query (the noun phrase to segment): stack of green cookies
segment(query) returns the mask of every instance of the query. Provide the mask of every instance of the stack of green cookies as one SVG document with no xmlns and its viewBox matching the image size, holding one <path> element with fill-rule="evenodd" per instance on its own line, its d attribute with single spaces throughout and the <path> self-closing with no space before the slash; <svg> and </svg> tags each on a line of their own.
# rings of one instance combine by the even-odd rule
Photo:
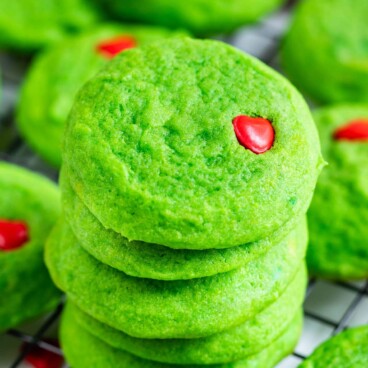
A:
<svg viewBox="0 0 368 368">
<path fill-rule="evenodd" d="M 62 323 L 61 341 L 68 361 L 73 368 L 179 367 L 272 367 L 295 347 L 301 328 L 301 308 L 306 280 L 304 257 L 307 239 L 305 216 L 323 162 L 316 130 L 308 108 L 298 92 L 282 77 L 258 61 L 227 45 L 214 41 L 175 39 L 129 50 L 118 56 L 84 86 L 77 96 L 67 124 L 64 142 L 61 182 L 64 215 L 54 230 L 47 245 L 46 260 L 53 280 L 69 297 Z"/>
<path fill-rule="evenodd" d="M 298 2 L 291 26 L 285 37 L 281 53 L 282 65 L 293 83 L 317 102 L 322 103 L 368 103 L 368 50 L 367 46 L 368 34 L 368 28 L 366 22 L 368 11 L 368 2 L 364 0 L 306 0 Z"/>
</svg>

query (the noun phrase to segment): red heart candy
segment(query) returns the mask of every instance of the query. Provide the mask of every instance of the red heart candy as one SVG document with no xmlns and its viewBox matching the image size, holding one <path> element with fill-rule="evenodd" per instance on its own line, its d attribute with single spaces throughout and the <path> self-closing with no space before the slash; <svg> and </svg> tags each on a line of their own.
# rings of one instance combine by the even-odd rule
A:
<svg viewBox="0 0 368 368">
<path fill-rule="evenodd" d="M 270 121 L 266 119 L 262 118 L 255 118 L 244 115 L 239 115 L 233 119 L 233 125 L 236 136 L 240 144 L 247 149 L 248 149 L 257 154 L 263 153 L 269 150 L 272 146 L 274 142 L 275 133 L 272 125 Z"/>
<path fill-rule="evenodd" d="M 42 348 L 36 345 L 32 347 L 25 357 L 25 361 L 35 368 L 61 368 L 63 364 L 64 360 L 62 356 L 58 354 L 48 350 Z M 56 347 L 59 347 L 57 340 L 52 339 L 48 339 L 47 342 Z M 21 348 L 25 349 L 27 347 L 27 343 Z"/>
<path fill-rule="evenodd" d="M 333 136 L 335 140 L 340 140 L 363 141 L 368 141 L 368 119 L 358 119 L 350 122 L 345 125 L 340 127 L 334 132 Z"/>
<path fill-rule="evenodd" d="M 28 228 L 26 223 L 19 221 L 15 221 L 0 219 L 0 251 L 9 251 L 17 249 L 23 246 L 29 239 Z"/>
<path fill-rule="evenodd" d="M 135 39 L 131 36 L 117 36 L 117 37 L 100 42 L 96 47 L 97 51 L 106 58 L 110 59 L 112 58 L 121 52 L 128 49 L 136 47 L 137 43 Z"/>
</svg>

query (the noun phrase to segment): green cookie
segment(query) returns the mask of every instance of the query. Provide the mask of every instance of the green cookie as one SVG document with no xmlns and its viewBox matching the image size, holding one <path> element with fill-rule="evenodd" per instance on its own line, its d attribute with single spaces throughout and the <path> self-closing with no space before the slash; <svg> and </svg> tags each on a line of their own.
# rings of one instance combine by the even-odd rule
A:
<svg viewBox="0 0 368 368">
<path fill-rule="evenodd" d="M 282 0 L 203 0 L 188 0 L 184 2 L 173 2 L 169 0 L 98 0 L 102 5 L 108 8 L 113 15 L 125 20 L 130 20 L 160 25 L 172 28 L 181 28 L 188 29 L 195 34 L 202 35 L 206 35 L 225 32 L 230 32 L 243 25 L 257 20 L 261 17 L 277 8 L 284 1 Z"/>
<path fill-rule="evenodd" d="M 89 0 L 20 0 L 10 1 L 4 0 L 0 2 L 0 47 L 19 50 L 32 51 L 42 48 L 60 40 L 70 34 L 74 34 L 84 29 L 93 25 L 99 17 L 97 12 Z"/>
<path fill-rule="evenodd" d="M 62 172 L 60 181 L 62 190 L 63 207 L 67 222 L 63 225 L 71 228 L 78 239 L 81 246 L 98 260 L 131 276 L 156 279 L 157 280 L 171 280 L 188 279 L 211 276 L 220 273 L 227 272 L 244 265 L 260 256 L 273 246 L 280 242 L 287 242 L 297 238 L 306 239 L 308 235 L 306 222 L 304 216 L 295 229 L 290 230 L 290 224 L 285 228 L 281 228 L 272 238 L 268 238 L 246 245 L 224 249 L 192 250 L 176 250 L 160 245 L 135 241 L 130 242 L 125 238 L 110 230 L 105 229 L 87 208 L 73 191 L 64 172 Z"/>
<path fill-rule="evenodd" d="M 301 364 L 298 368 L 363 368 L 368 366 L 368 326 L 360 326 L 362 327 L 352 328 L 347 330 L 326 341 L 314 351 L 312 355 Z"/>
<path fill-rule="evenodd" d="M 231 362 L 242 359 L 249 355 L 257 353 L 274 341 L 288 326 L 300 308 L 303 301 L 306 282 L 306 271 L 303 266 L 295 278 L 280 297 L 273 303 L 254 317 L 243 324 L 220 333 L 205 338 L 191 339 L 151 340 L 134 338 L 97 321 L 69 302 L 68 306 L 80 325 L 91 334 L 117 349 L 129 352 L 144 359 L 175 364 L 210 364 Z"/>
<path fill-rule="evenodd" d="M 61 328 L 61 342 L 67 359 L 73 368 L 137 368 L 198 368 L 202 367 L 213 368 L 273 368 L 282 358 L 290 353 L 296 344 L 299 337 L 302 323 L 301 313 L 297 314 L 293 321 L 284 333 L 270 345 L 260 353 L 250 356 L 243 360 L 226 364 L 206 365 L 178 365 L 159 363 L 139 358 L 124 351 L 112 347 L 90 334 L 79 325 L 72 312 L 72 309 L 67 308 L 63 316 Z"/>
<path fill-rule="evenodd" d="M 1 221 L 0 228 L 0 331 L 13 327 L 31 318 L 36 317 L 51 310 L 55 307 L 60 298 L 60 293 L 53 285 L 43 261 L 44 244 L 51 229 L 59 214 L 59 194 L 55 185 L 44 178 L 19 167 L 0 161 L 0 217 Z M 8 231 L 14 236 L 16 229 L 9 230 L 9 221 L 20 221 L 25 224 L 28 229 L 28 241 L 17 243 L 22 247 L 4 251 L 4 245 L 9 244 Z"/>
<path fill-rule="evenodd" d="M 308 108 L 298 92 L 281 76 L 257 60 L 228 45 L 215 41 L 193 40 L 188 38 L 164 41 L 125 52 L 114 59 L 82 88 L 77 97 L 68 121 L 64 143 L 63 160 L 73 188 L 83 202 L 105 228 L 114 230 L 130 240 L 137 240 L 179 248 L 193 249 L 226 248 L 259 240 L 270 236 L 278 229 L 292 219 L 296 220 L 307 210 L 322 163 L 318 136 Z M 262 154 L 256 154 L 240 145 L 235 134 L 232 122 L 239 115 L 268 118 L 275 129 L 275 140 L 271 149 Z"/>
<path fill-rule="evenodd" d="M 48 241 L 46 252 L 46 262 L 54 281 L 78 307 L 100 321 L 107 324 L 132 336 L 143 338 L 193 338 L 211 335 L 240 324 L 254 317 L 258 312 L 277 299 L 291 281 L 301 265 L 306 246 L 306 239 L 299 239 L 280 244 L 271 248 L 267 253 L 245 266 L 229 272 L 199 279 L 168 281 L 134 278 L 97 261 L 79 246 L 72 233 L 64 230 L 59 222 Z"/>
<path fill-rule="evenodd" d="M 281 55 L 282 63 L 286 72 L 294 83 L 316 100 L 323 102 L 368 102 L 368 29 L 367 24 L 368 4 L 367 0 L 304 0 L 298 5 L 294 20 L 284 42 Z"/>
<path fill-rule="evenodd" d="M 312 274 L 333 279 L 360 279 L 368 277 L 368 248 L 366 244 L 368 237 L 367 221 L 368 217 L 368 141 L 337 140 L 333 138 L 337 129 L 357 120 L 365 119 L 366 131 L 368 131 L 368 105 L 341 105 L 317 110 L 315 114 L 316 122 L 319 128 L 324 154 L 329 164 L 320 177 L 308 215 L 310 230 L 310 246 L 308 252 L 308 265 Z"/>
<path fill-rule="evenodd" d="M 33 63 L 23 85 L 22 91 L 18 108 L 18 114 L 17 118 L 20 131 L 32 148 L 50 163 L 56 167 L 60 167 L 61 161 L 61 142 L 65 124 L 75 96 L 80 88 L 86 81 L 96 74 L 101 67 L 106 64 L 111 56 L 98 49 L 101 43 L 115 43 L 120 40 L 120 47 L 129 47 L 151 43 L 162 38 L 166 38 L 181 35 L 163 29 L 151 27 L 114 25 L 107 24 L 98 27 L 91 31 L 75 37 L 66 39 L 43 52 Z"/>
</svg>

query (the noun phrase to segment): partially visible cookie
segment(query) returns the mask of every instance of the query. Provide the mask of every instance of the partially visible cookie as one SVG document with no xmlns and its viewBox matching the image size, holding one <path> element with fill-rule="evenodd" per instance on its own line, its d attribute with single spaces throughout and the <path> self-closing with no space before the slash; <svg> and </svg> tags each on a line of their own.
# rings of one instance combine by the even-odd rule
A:
<svg viewBox="0 0 368 368">
<path fill-rule="evenodd" d="M 55 185 L 43 177 L 19 167 L 0 161 L 0 331 L 13 327 L 27 320 L 52 310 L 60 300 L 60 293 L 53 284 L 44 263 L 43 258 L 44 245 L 51 229 L 60 213 L 59 193 Z"/>
<path fill-rule="evenodd" d="M 368 248 L 367 244 L 368 234 L 367 222 L 368 218 L 368 105 L 337 105 L 315 111 L 315 120 L 320 132 L 323 154 L 329 164 L 320 176 L 308 215 L 308 219 L 310 234 L 310 244 L 307 255 L 307 259 L 310 272 L 314 275 L 334 279 L 360 279 L 368 277 Z"/>
<path fill-rule="evenodd" d="M 311 356 L 304 361 L 298 368 L 364 368 L 368 366 L 368 326 L 363 326 L 349 329 L 341 333 L 326 341 L 313 352 Z"/>
<path fill-rule="evenodd" d="M 367 25 L 368 1 L 364 0 L 305 0 L 298 3 L 294 19 L 283 43 L 281 54 L 281 60 L 286 73 L 295 85 L 315 100 L 326 103 L 363 102 L 368 102 L 368 29 Z"/>
<path fill-rule="evenodd" d="M 138 2 L 135 0 L 99 0 L 102 6 L 108 9 L 115 16 L 119 17 L 124 20 L 131 20 L 150 24 L 154 24 L 164 26 L 171 28 L 180 28 L 187 29 L 198 35 L 207 35 L 217 33 L 228 33 L 245 24 L 257 21 L 260 18 L 280 6 L 283 0 L 196 0 L 180 1 L 175 3 L 169 0 L 141 0 Z"/>
<path fill-rule="evenodd" d="M 92 2 L 87 0 L 25 0 L 7 1 L 5 0 L 0 2 L 0 47 L 25 51 L 32 51 L 40 49 L 50 45 L 58 41 L 68 35 L 77 33 L 84 29 L 91 27 L 99 18 L 98 11 L 92 6 Z"/>
</svg>

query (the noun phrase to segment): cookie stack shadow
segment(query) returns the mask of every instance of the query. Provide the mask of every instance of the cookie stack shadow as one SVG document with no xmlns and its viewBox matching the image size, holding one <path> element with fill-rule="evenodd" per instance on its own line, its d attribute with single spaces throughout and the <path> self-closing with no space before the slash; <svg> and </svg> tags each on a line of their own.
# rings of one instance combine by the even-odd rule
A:
<svg viewBox="0 0 368 368">
<path fill-rule="evenodd" d="M 68 179 L 67 171 L 63 170 L 61 177 L 64 216 L 52 233 L 46 250 L 46 260 L 53 279 L 59 287 L 67 293 L 68 301 L 63 318 L 61 332 L 62 345 L 68 360 L 73 367 L 188 367 L 202 365 L 217 367 L 272 367 L 293 349 L 299 337 L 302 321 L 301 307 L 306 283 L 306 273 L 304 259 L 307 241 L 307 230 L 305 218 L 293 219 L 269 237 L 256 242 L 224 249 L 193 250 L 189 249 L 174 249 L 160 245 L 128 240 L 112 230 L 107 230 L 90 211 L 74 191 Z"/>
</svg>

